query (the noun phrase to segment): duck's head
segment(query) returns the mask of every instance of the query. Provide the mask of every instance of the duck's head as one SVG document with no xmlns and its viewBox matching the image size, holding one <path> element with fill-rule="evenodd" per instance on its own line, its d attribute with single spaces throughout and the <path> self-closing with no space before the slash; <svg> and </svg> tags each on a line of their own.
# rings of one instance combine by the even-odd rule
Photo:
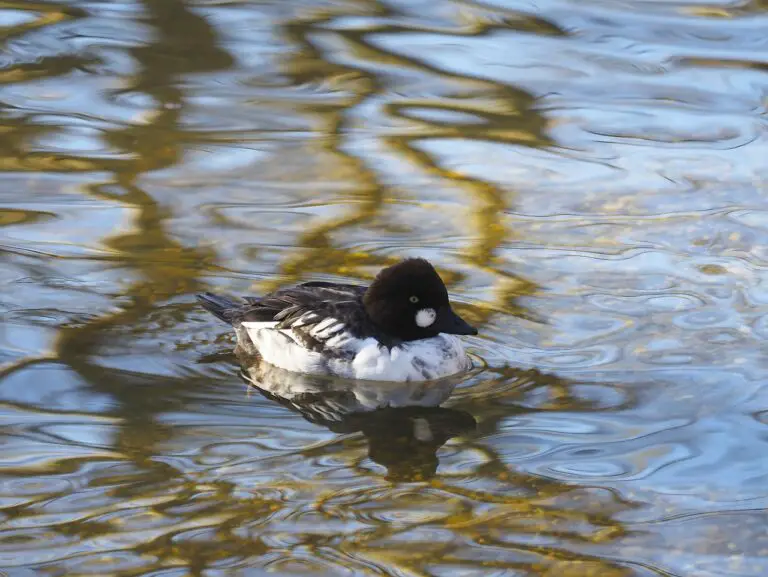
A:
<svg viewBox="0 0 768 577">
<path fill-rule="evenodd" d="M 450 304 L 446 287 L 434 267 L 424 259 L 411 257 L 381 271 L 367 290 L 363 299 L 366 312 L 374 323 L 381 329 L 391 335 L 405 341 L 434 337 L 440 333 L 463 335 L 475 335 L 479 332 L 455 313 Z"/>
</svg>

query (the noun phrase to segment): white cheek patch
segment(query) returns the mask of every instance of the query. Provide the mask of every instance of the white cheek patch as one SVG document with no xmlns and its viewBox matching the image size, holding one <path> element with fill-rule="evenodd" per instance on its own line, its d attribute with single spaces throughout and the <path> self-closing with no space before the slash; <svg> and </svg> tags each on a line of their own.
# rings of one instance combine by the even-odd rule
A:
<svg viewBox="0 0 768 577">
<path fill-rule="evenodd" d="M 416 439 L 421 442 L 428 442 L 433 441 L 434 437 L 430 427 L 429 421 L 423 418 L 417 418 L 413 420 L 413 434 Z"/>
<path fill-rule="evenodd" d="M 434 309 L 430 308 L 426 308 L 418 311 L 415 317 L 415 322 L 419 327 L 424 328 L 431 326 L 434 322 L 436 318 L 436 313 Z"/>
</svg>

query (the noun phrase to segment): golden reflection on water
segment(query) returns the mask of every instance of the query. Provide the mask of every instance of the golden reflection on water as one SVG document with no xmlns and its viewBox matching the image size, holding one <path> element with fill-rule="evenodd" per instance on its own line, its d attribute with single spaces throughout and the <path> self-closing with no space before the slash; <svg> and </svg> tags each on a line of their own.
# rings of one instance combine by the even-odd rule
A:
<svg viewBox="0 0 768 577">
<path fill-rule="evenodd" d="M 3 424 L 0 481 L 0 569 L 54 575 L 323 574 L 604 576 L 766 574 L 765 349 L 765 80 L 765 2 L 735 5 L 472 2 L 202 2 L 143 0 L 139 2 L 1 3 L 0 249 L 3 257 L 0 413 Z M 228 333 L 191 303 L 197 290 L 259 291 L 310 278 L 367 278 L 405 254 L 422 254 L 435 262 L 467 319 L 483 329 L 469 341 L 478 366 L 440 406 L 349 413 L 349 392 L 292 397 L 244 392 Z"/>
</svg>

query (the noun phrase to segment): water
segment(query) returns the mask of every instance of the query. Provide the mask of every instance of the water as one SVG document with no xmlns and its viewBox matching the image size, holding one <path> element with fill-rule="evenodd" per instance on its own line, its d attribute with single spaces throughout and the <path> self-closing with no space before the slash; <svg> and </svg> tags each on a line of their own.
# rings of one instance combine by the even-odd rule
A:
<svg viewBox="0 0 768 577">
<path fill-rule="evenodd" d="M 768 352 L 768 130 L 768 5 L 763 1 L 568 1 L 190 1 L 176 0 L 36 2 L 13 0 L 0 4 L 3 50 L 0 60 L 0 221 L 2 330 L 0 334 L 0 566 L 7 575 L 196 575 L 601 576 L 761 576 L 768 573 Z M 382 410 L 368 417 L 344 413 L 351 397 L 286 401 L 248 390 L 235 360 L 229 330 L 192 302 L 196 291 L 257 292 L 305 279 L 370 279 L 379 268 L 405 255 L 423 255 L 439 266 L 461 315 L 482 330 L 468 341 L 477 366 L 439 407 Z"/>
</svg>

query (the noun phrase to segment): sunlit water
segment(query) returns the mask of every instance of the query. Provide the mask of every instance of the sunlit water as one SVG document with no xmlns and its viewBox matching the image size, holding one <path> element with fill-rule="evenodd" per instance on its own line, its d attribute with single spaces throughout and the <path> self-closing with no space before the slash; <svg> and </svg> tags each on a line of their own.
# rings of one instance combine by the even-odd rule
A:
<svg viewBox="0 0 768 577">
<path fill-rule="evenodd" d="M 768 3 L 712 1 L 277 1 L 154 0 L 52 3 L 12 0 L 0 4 L 0 221 L 2 330 L 0 334 L 0 568 L 9 575 L 309 575 L 763 576 L 768 574 L 768 114 Z M 246 389 L 228 329 L 193 303 L 196 291 L 256 292 L 307 279 L 369 280 L 379 268 L 405 255 L 423 255 L 439 266 L 461 314 L 482 330 L 468 341 L 477 366 L 439 407 L 386 409 L 361 418 L 351 396 L 287 400 Z"/>
</svg>

